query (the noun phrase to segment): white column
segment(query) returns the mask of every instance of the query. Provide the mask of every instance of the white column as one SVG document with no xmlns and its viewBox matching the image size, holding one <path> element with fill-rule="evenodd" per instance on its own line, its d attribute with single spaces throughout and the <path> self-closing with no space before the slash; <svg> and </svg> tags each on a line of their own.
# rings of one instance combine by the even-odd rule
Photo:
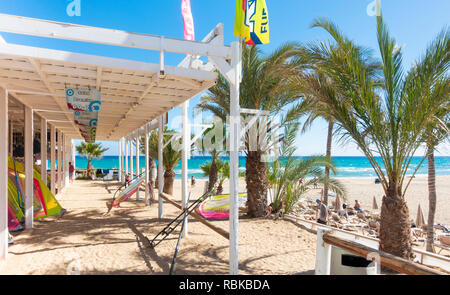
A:
<svg viewBox="0 0 450 295">
<path fill-rule="evenodd" d="M 47 121 L 46 119 L 41 117 L 41 178 L 44 183 L 47 184 Z"/>
<path fill-rule="evenodd" d="M 132 142 L 133 140 L 132 135 L 129 140 L 129 155 L 130 167 L 131 179 L 133 179 L 134 177 L 133 173 L 134 175 L 133 159 Z"/>
<path fill-rule="evenodd" d="M 238 172 L 240 137 L 240 116 L 239 93 L 239 88 L 240 84 L 242 67 L 241 62 L 241 57 L 240 42 L 232 42 L 232 56 L 233 78 L 230 84 L 230 206 L 229 229 L 230 236 L 229 243 L 229 271 L 230 275 L 237 275 L 239 266 L 238 263 L 238 191 L 239 185 Z"/>
<path fill-rule="evenodd" d="M 139 164 L 139 130 L 137 130 L 136 137 L 135 155 L 136 159 L 136 177 L 138 177 L 140 173 Z M 136 193 L 136 197 L 139 202 L 139 190 L 140 192 L 139 185 Z"/>
<path fill-rule="evenodd" d="M 0 142 L 0 261 L 6 260 L 8 249 L 8 141 L 4 140 Z M 8 93 L 6 89 L 0 88 L 0 138 L 8 138 Z"/>
<path fill-rule="evenodd" d="M 69 164 L 71 156 L 70 149 L 70 138 L 66 135 L 64 135 L 64 173 L 65 177 L 64 180 L 65 186 L 69 185 Z"/>
<path fill-rule="evenodd" d="M 188 108 L 189 102 L 185 101 L 182 105 L 181 109 L 182 117 L 182 180 L 181 178 L 182 184 L 182 208 L 183 210 L 188 207 L 187 201 L 188 191 L 188 159 L 190 152 L 190 130 L 188 120 Z M 183 237 L 188 237 L 188 219 L 186 216 L 183 232 Z"/>
<path fill-rule="evenodd" d="M 123 181 L 122 180 L 122 139 L 119 139 L 118 144 L 119 161 L 119 167 L 118 174 L 119 182 Z"/>
<path fill-rule="evenodd" d="M 14 143 L 13 131 L 14 131 L 13 125 L 11 121 L 9 121 L 9 132 L 10 130 L 9 137 L 9 152 L 12 157 L 13 155 L 13 151 L 14 147 L 13 143 Z M 0 90 L 1 91 L 4 91 L 2 90 L 1 89 L 0 87 Z"/>
<path fill-rule="evenodd" d="M 317 231 L 317 239 L 316 254 L 316 258 L 315 275 L 330 275 L 331 265 L 331 245 L 327 244 L 324 243 L 323 239 L 323 235 L 327 233 L 329 230 L 322 228 L 318 228 Z"/>
<path fill-rule="evenodd" d="M 63 140 L 62 138 L 63 136 L 61 131 L 59 129 L 58 131 L 58 155 L 57 160 L 58 158 L 57 171 L 57 182 L 58 194 L 60 194 L 62 189 L 62 178 L 63 180 L 62 165 L 63 162 L 62 157 L 63 159 L 62 152 L 62 144 Z"/>
<path fill-rule="evenodd" d="M 55 195 L 56 193 L 56 168 L 55 170 L 56 164 L 56 129 L 54 125 L 51 125 L 50 129 L 51 129 L 50 139 L 51 143 L 51 155 L 50 159 L 51 177 L 51 181 L 50 185 L 52 194 Z"/>
<path fill-rule="evenodd" d="M 144 203 L 148 206 L 150 198 L 149 179 L 149 169 L 151 169 L 149 165 L 149 150 L 148 141 L 149 139 L 148 132 L 149 134 L 148 125 L 146 125 L 145 128 L 144 144 L 145 164 L 145 199 Z"/>
<path fill-rule="evenodd" d="M 72 164 L 74 167 L 75 169 L 76 165 L 76 150 L 75 146 L 74 141 L 75 140 L 71 139 L 71 160 Z M 75 172 L 74 174 L 74 179 L 75 177 Z"/>
<path fill-rule="evenodd" d="M 129 170 L 128 159 L 128 138 L 125 138 L 124 144 L 125 158 L 125 179 L 128 174 Z"/>
<path fill-rule="evenodd" d="M 25 150 L 24 158 L 25 177 L 25 193 L 24 191 L 25 199 L 25 213 L 24 211 L 25 219 L 25 228 L 29 229 L 33 228 L 33 220 L 34 216 L 33 209 L 34 188 L 33 173 L 34 158 L 33 157 L 33 141 L 34 137 L 33 126 L 33 110 L 26 106 L 24 106 L 25 116 L 25 126 L 24 130 Z"/>
<path fill-rule="evenodd" d="M 158 165 L 157 169 L 158 173 L 158 186 L 159 193 L 160 195 L 163 191 L 164 180 L 163 155 L 163 148 L 164 142 L 163 138 L 164 126 L 164 120 L 163 115 L 157 120 L 159 120 L 158 135 Z M 163 199 L 162 199 L 159 194 L 158 199 L 159 197 L 158 218 L 163 218 Z"/>
</svg>

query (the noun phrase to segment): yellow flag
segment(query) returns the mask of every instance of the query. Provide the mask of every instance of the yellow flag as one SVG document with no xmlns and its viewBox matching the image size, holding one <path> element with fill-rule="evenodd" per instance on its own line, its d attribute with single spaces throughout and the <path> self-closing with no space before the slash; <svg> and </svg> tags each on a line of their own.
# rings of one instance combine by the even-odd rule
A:
<svg viewBox="0 0 450 295">
<path fill-rule="evenodd" d="M 265 44 L 269 43 L 269 20 L 267 8 L 265 0 L 237 0 L 236 4 L 235 25 L 234 35 L 240 37 L 244 37 L 247 44 L 255 45 L 260 44 Z"/>
</svg>

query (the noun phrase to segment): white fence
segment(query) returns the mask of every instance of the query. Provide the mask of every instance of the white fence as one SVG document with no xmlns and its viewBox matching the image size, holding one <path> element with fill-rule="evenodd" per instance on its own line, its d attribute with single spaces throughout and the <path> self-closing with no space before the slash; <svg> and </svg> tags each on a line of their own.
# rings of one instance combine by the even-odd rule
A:
<svg viewBox="0 0 450 295">
<path fill-rule="evenodd" d="M 320 228 L 329 231 L 334 236 L 350 241 L 356 242 L 362 245 L 375 249 L 379 249 L 379 239 L 365 236 L 361 234 L 351 232 L 325 225 L 320 224 L 314 221 L 305 220 L 297 216 L 288 215 L 284 218 L 286 218 L 309 229 L 317 232 Z M 444 256 L 429 252 L 413 247 L 413 252 L 415 256 L 414 262 L 417 262 L 424 265 L 434 267 L 438 267 L 446 271 L 450 272 L 450 258 Z M 325 267 L 324 271 L 330 270 Z"/>
</svg>

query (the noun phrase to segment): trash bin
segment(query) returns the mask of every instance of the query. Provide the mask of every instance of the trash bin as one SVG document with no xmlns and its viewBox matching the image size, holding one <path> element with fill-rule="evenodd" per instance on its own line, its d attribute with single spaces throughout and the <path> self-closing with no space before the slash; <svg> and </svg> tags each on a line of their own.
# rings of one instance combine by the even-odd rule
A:
<svg viewBox="0 0 450 295">
<path fill-rule="evenodd" d="M 333 275 L 378 275 L 378 270 L 377 263 L 368 260 L 363 257 L 357 256 L 350 253 L 337 247 L 332 246 L 331 253 L 331 259 L 330 274 Z"/>
</svg>

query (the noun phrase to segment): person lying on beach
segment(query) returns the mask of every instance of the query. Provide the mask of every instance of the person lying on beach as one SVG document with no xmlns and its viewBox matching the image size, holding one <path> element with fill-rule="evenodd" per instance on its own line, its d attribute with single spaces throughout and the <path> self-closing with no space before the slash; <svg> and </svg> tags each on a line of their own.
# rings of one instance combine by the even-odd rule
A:
<svg viewBox="0 0 450 295">
<path fill-rule="evenodd" d="M 326 205 L 319 199 L 316 200 L 316 201 L 319 207 L 319 216 L 317 220 L 318 223 L 327 225 L 328 215 L 328 209 Z"/>
<path fill-rule="evenodd" d="M 358 201 L 359 200 L 355 200 L 355 202 L 354 209 L 358 212 L 362 212 L 361 205 Z"/>
</svg>

